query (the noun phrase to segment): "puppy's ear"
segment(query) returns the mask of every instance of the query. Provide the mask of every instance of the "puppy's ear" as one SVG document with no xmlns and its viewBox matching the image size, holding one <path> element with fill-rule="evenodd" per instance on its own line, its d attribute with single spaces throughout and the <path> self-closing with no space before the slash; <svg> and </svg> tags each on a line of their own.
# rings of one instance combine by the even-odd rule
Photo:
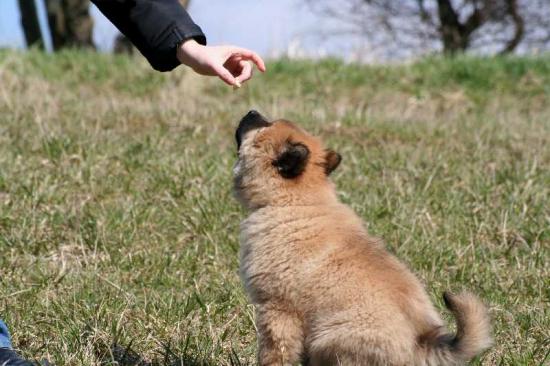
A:
<svg viewBox="0 0 550 366">
<path fill-rule="evenodd" d="M 341 155 L 330 149 L 325 151 L 325 160 L 324 165 L 325 173 L 327 176 L 331 174 L 339 165 L 342 159 Z"/>
<path fill-rule="evenodd" d="M 309 159 L 310 151 L 304 144 L 298 143 L 291 143 L 287 143 L 285 148 L 273 163 L 273 164 L 277 169 L 279 173 L 283 178 L 290 179 L 297 177 L 302 174 L 305 169 Z"/>
</svg>

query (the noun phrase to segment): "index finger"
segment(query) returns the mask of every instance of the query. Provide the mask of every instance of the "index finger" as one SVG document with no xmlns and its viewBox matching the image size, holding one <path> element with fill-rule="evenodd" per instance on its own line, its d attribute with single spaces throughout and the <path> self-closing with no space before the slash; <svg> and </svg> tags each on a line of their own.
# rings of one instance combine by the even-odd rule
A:
<svg viewBox="0 0 550 366">
<path fill-rule="evenodd" d="M 265 64 L 262 58 L 256 53 L 250 50 L 238 47 L 232 47 L 231 51 L 235 55 L 239 55 L 243 59 L 252 61 L 258 68 L 261 72 L 265 72 L 266 70 Z"/>
</svg>

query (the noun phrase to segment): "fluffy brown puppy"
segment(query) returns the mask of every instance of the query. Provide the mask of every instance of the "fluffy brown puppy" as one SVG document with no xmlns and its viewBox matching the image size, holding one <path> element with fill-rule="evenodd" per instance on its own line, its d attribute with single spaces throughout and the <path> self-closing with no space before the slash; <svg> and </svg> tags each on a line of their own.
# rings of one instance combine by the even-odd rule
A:
<svg viewBox="0 0 550 366">
<path fill-rule="evenodd" d="M 247 291 L 256 309 L 259 344 L 258 359 L 260 365 L 293 365 L 300 362 L 309 365 L 462 365 L 491 345 L 490 326 L 485 306 L 470 293 L 444 294 L 445 302 L 456 318 L 458 330 L 455 336 L 447 331 L 440 316 L 430 301 L 421 283 L 408 268 L 387 251 L 380 241 L 369 236 L 360 219 L 351 209 L 339 202 L 329 175 L 339 165 L 341 157 L 333 151 L 325 149 L 320 141 L 292 123 L 284 120 L 269 122 L 253 110 L 242 119 L 236 134 L 240 154 L 234 170 L 234 187 L 237 198 L 251 213 L 241 224 L 240 272 Z"/>
</svg>

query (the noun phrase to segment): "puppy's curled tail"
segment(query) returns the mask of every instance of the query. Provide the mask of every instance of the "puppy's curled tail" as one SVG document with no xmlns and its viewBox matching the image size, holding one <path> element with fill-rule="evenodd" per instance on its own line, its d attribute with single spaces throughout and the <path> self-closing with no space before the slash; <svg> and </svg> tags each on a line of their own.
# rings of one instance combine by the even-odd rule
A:
<svg viewBox="0 0 550 366">
<path fill-rule="evenodd" d="M 457 331 L 456 335 L 449 334 L 442 326 L 422 335 L 419 339 L 419 345 L 422 349 L 423 359 L 421 364 L 434 365 L 462 365 L 471 359 L 490 347 L 492 343 L 490 332 L 490 322 L 486 307 L 477 297 L 467 291 L 456 295 L 446 291 L 443 296 L 447 308 L 452 312 L 456 319 L 457 323 Z"/>
</svg>

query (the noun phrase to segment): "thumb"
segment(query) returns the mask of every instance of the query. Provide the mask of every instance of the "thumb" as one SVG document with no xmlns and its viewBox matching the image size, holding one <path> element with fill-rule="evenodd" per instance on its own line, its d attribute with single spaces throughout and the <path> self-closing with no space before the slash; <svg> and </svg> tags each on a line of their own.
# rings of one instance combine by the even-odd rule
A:
<svg viewBox="0 0 550 366">
<path fill-rule="evenodd" d="M 231 86 L 233 86 L 237 85 L 237 82 L 235 78 L 226 68 L 221 65 L 218 65 L 213 68 L 217 76 L 221 79 L 227 84 Z"/>
</svg>

